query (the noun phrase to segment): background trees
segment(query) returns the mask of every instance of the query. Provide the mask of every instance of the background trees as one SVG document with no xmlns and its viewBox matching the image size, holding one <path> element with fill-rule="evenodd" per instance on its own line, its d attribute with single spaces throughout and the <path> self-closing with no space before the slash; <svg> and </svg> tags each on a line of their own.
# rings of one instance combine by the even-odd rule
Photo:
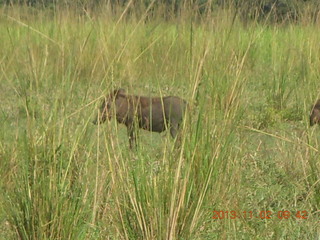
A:
<svg viewBox="0 0 320 240">
<path fill-rule="evenodd" d="M 86 11 L 98 12 L 102 6 L 108 6 L 112 8 L 126 7 L 131 8 L 140 8 L 145 9 L 151 6 L 153 10 L 162 10 L 162 15 L 165 19 L 169 19 L 173 17 L 179 17 L 181 12 L 185 10 L 192 10 L 200 17 L 209 12 L 219 11 L 223 8 L 233 8 L 243 21 L 249 21 L 253 19 L 270 23 L 296 22 L 302 20 L 302 15 L 317 21 L 320 5 L 319 1 L 315 0 L 156 0 L 158 1 L 149 0 L 72 0 L 0 0 L 0 5 L 3 6 L 24 5 L 39 8 L 71 7 L 75 9 Z"/>
</svg>

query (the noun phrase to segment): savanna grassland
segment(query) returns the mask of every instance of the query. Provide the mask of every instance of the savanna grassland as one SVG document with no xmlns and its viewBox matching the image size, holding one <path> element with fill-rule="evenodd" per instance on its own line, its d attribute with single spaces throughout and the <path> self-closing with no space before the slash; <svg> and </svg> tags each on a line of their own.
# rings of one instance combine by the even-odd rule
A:
<svg viewBox="0 0 320 240">
<path fill-rule="evenodd" d="M 308 117 L 311 105 L 320 95 L 320 25 L 316 22 L 309 22 L 307 16 L 303 21 L 281 24 L 268 24 L 252 20 L 244 24 L 232 9 L 221 9 L 201 17 L 194 16 L 192 11 L 185 11 L 181 16 L 164 20 L 156 11 L 151 18 L 149 9 L 139 9 L 139 14 L 120 6 L 117 12 L 107 6 L 96 14 L 88 12 L 80 14 L 69 9 L 41 10 L 24 7 L 1 8 L 0 21 L 0 194 L 0 239 L 252 239 L 318 239 L 320 235 L 320 164 L 319 153 L 320 127 L 308 127 Z M 160 134 L 141 131 L 137 151 L 129 151 L 125 126 L 116 124 L 115 119 L 98 126 L 92 124 L 102 97 L 119 86 L 131 93 L 150 96 L 178 95 L 189 102 L 179 148 L 173 148 L 174 140 L 166 133 Z M 223 211 L 219 219 L 213 219 L 216 215 L 213 211 Z M 237 211 L 239 217 L 233 219 L 232 211 Z"/>
</svg>

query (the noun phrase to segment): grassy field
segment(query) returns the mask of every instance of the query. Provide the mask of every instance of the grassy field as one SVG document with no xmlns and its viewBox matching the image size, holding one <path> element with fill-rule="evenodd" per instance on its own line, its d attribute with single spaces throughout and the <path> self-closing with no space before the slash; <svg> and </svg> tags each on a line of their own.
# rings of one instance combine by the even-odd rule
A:
<svg viewBox="0 0 320 240">
<path fill-rule="evenodd" d="M 269 25 L 253 22 L 243 25 L 231 10 L 221 10 L 200 21 L 189 15 L 166 21 L 156 17 L 148 21 L 146 15 L 126 17 L 119 12 L 112 15 L 107 11 L 97 16 L 76 14 L 71 11 L 59 11 L 55 14 L 22 8 L 1 9 L 0 24 L 0 179 L 0 239 L 215 239 L 318 239 L 320 235 L 320 167 L 319 154 L 320 128 L 308 128 L 308 116 L 311 105 L 320 95 L 320 33 L 318 24 L 303 23 L 280 25 Z M 117 125 L 114 119 L 106 124 L 97 126 L 91 124 L 103 95 L 118 87 L 124 88 L 130 93 L 150 96 L 177 95 L 188 101 L 190 106 L 184 125 L 180 149 L 173 148 L 173 141 L 168 134 L 141 132 L 137 151 L 129 151 L 125 126 Z"/>
</svg>

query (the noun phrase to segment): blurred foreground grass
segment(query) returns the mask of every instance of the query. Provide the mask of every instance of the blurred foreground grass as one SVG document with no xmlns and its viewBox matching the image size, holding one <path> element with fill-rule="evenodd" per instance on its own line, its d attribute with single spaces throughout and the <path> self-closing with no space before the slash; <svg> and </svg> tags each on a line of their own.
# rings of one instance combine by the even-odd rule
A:
<svg viewBox="0 0 320 240">
<path fill-rule="evenodd" d="M 108 11 L 95 19 L 64 12 L 51 16 L 47 12 L 29 13 L 24 9 L 14 8 L 7 12 L 2 12 L 0 24 L 0 67 L 1 71 L 0 80 L 0 172 L 1 180 L 0 239 L 252 239 L 310 239 L 319 237 L 319 175 L 319 127 L 308 129 L 308 115 L 310 106 L 319 95 L 320 34 L 317 25 L 264 26 L 255 22 L 243 26 L 239 20 L 232 21 L 233 11 L 222 10 L 202 21 L 190 21 L 187 16 L 182 16 L 181 21 L 171 21 L 118 18 L 111 18 Z M 139 149 L 135 152 L 129 151 L 125 128 L 114 121 L 98 126 L 91 125 L 100 97 L 117 87 L 126 88 L 129 93 L 144 95 L 177 95 L 187 100 L 190 107 L 183 131 L 183 140 L 179 149 L 172 149 L 173 141 L 168 134 L 157 134 L 141 131 Z M 255 217 L 212 219 L 214 211 L 253 212 Z M 280 211 L 290 211 L 290 217 L 281 219 L 276 215 Z M 296 217 L 298 211 L 308 211 L 307 219 Z M 266 219 L 264 211 L 272 211 L 271 219 Z"/>
</svg>

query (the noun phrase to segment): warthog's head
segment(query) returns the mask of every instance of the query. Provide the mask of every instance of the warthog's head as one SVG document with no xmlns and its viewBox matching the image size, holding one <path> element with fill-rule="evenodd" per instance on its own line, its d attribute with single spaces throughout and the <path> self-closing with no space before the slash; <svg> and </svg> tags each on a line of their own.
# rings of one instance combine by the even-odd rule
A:
<svg viewBox="0 0 320 240">
<path fill-rule="evenodd" d="M 316 103 L 311 109 L 310 120 L 310 126 L 312 126 L 316 124 L 320 124 L 320 98 Z"/>
<path fill-rule="evenodd" d="M 119 94 L 125 94 L 125 90 L 123 89 L 117 89 L 108 94 L 103 100 L 98 113 L 94 121 L 93 122 L 94 124 L 103 123 L 107 120 L 107 117 L 110 120 L 112 116 L 113 111 L 112 107 L 114 104 L 116 99 Z"/>
</svg>

